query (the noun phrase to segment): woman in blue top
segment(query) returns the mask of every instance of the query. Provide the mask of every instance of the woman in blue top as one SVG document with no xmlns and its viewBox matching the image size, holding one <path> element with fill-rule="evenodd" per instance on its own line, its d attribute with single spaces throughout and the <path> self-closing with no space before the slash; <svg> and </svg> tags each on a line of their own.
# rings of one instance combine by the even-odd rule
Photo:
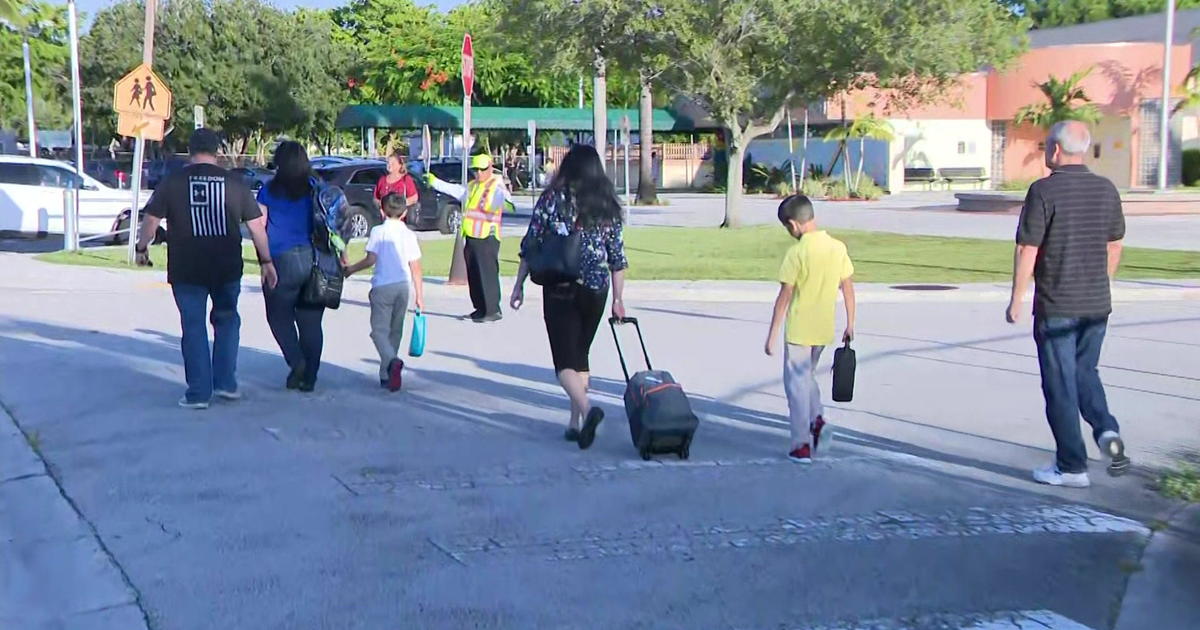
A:
<svg viewBox="0 0 1200 630">
<path fill-rule="evenodd" d="M 260 190 L 257 199 L 267 223 L 268 245 L 279 276 L 275 289 L 265 290 L 266 313 L 269 326 L 290 369 L 286 382 L 286 388 L 309 392 L 314 389 L 323 346 L 322 322 L 324 307 L 313 307 L 300 303 L 302 290 L 310 275 L 314 259 L 314 248 L 312 242 L 313 214 L 313 189 L 309 159 L 303 146 L 293 141 L 284 141 L 277 147 L 274 160 L 277 169 L 274 178 Z"/>
<path fill-rule="evenodd" d="M 583 449 L 591 447 L 597 427 L 604 415 L 600 408 L 591 406 L 588 396 L 590 372 L 589 363 L 590 347 L 604 313 L 611 283 L 613 297 L 611 309 L 613 317 L 624 318 L 625 310 L 622 299 L 625 270 L 628 266 L 622 239 L 622 209 L 615 190 L 595 149 L 588 145 L 575 145 L 567 154 L 549 186 L 537 203 L 526 235 L 521 244 L 521 262 L 511 300 L 512 309 L 518 310 L 524 301 L 524 284 L 529 272 L 525 258 L 549 230 L 565 235 L 575 231 L 581 231 L 580 281 L 543 288 L 544 315 L 554 366 L 559 382 L 571 400 L 571 414 L 565 437 Z"/>
</svg>

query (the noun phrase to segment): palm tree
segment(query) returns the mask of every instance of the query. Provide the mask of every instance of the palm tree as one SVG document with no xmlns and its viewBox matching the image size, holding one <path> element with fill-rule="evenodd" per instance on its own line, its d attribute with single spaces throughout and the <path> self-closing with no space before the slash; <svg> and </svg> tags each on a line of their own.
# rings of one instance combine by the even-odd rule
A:
<svg viewBox="0 0 1200 630">
<path fill-rule="evenodd" d="M 1048 102 L 1035 105 L 1028 105 L 1019 109 L 1014 119 L 1015 124 L 1029 123 L 1048 129 L 1058 122 L 1073 120 L 1094 124 L 1101 118 L 1101 111 L 1088 97 L 1080 84 L 1090 73 L 1093 68 L 1089 67 L 1073 73 L 1066 79 L 1061 79 L 1051 76 L 1044 82 L 1036 85 Z"/>
<path fill-rule="evenodd" d="M 826 133 L 825 138 L 831 140 L 837 140 L 844 146 L 849 140 L 858 139 L 860 146 L 860 152 L 852 189 L 849 176 L 848 156 L 843 172 L 847 187 L 852 192 L 858 192 L 860 185 L 865 163 L 865 139 L 872 139 L 890 142 L 894 140 L 895 136 L 893 129 L 887 121 L 879 118 L 872 114 L 857 119 L 850 125 L 835 128 Z"/>
<path fill-rule="evenodd" d="M 1183 110 L 1196 108 L 1200 107 L 1200 64 L 1191 69 L 1186 78 L 1183 86 L 1184 92 L 1181 100 L 1172 110 L 1173 115 Z"/>
</svg>

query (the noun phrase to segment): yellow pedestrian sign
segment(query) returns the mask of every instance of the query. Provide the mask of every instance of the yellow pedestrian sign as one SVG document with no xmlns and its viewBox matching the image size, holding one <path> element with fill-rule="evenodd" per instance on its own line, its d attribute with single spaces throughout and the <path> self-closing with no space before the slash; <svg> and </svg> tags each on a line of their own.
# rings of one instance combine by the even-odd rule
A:
<svg viewBox="0 0 1200 630">
<path fill-rule="evenodd" d="M 119 80 L 115 85 L 113 107 L 118 114 L 118 132 L 122 135 L 134 137 L 140 134 L 145 140 L 161 140 L 165 129 L 165 121 L 172 116 L 172 95 L 168 87 L 152 70 L 148 64 L 142 64 Z"/>
</svg>

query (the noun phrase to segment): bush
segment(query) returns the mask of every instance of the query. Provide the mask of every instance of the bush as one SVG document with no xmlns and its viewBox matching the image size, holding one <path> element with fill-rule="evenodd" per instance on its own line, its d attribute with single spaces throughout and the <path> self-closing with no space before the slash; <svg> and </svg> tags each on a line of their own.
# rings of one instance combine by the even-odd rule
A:
<svg viewBox="0 0 1200 630">
<path fill-rule="evenodd" d="M 854 195 L 857 199 L 872 200 L 878 199 L 883 196 L 884 192 L 871 178 L 864 177 L 857 190 Z"/>
<path fill-rule="evenodd" d="M 849 189 L 843 181 L 840 178 L 835 180 L 826 180 L 827 184 L 826 191 L 826 196 L 831 199 L 848 199 L 851 197 Z"/>
<path fill-rule="evenodd" d="M 995 189 L 1002 191 L 1026 191 L 1036 179 L 1034 178 L 1022 178 L 1020 179 L 1014 179 L 1006 180 L 997 185 Z"/>
<path fill-rule="evenodd" d="M 1200 185 L 1200 149 L 1188 149 L 1183 152 L 1182 161 L 1182 181 L 1185 186 L 1195 186 Z"/>
<path fill-rule="evenodd" d="M 772 191 L 776 196 L 781 198 L 789 196 L 794 193 L 793 192 L 792 186 L 790 181 L 780 181 L 772 184 Z"/>
<path fill-rule="evenodd" d="M 802 183 L 800 192 L 806 196 L 813 198 L 821 198 L 826 196 L 827 192 L 827 184 L 826 180 L 815 178 L 808 178 Z"/>
<path fill-rule="evenodd" d="M 1186 467 L 1163 474 L 1160 480 L 1160 490 L 1165 496 L 1189 502 L 1200 502 L 1200 472 L 1192 468 Z"/>
</svg>

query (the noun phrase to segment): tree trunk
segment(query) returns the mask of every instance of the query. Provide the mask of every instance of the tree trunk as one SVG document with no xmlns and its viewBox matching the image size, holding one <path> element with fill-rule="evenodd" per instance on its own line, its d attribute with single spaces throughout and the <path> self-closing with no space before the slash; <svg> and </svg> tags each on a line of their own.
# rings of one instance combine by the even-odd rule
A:
<svg viewBox="0 0 1200 630">
<path fill-rule="evenodd" d="M 863 174 L 865 157 L 865 137 L 860 138 L 860 153 L 858 163 L 856 178 L 855 177 L 854 191 L 858 192 L 861 185 L 861 179 Z"/>
<path fill-rule="evenodd" d="M 594 145 L 603 163 L 607 164 L 606 158 L 607 130 L 607 109 L 606 76 L 607 60 L 597 51 L 594 61 L 593 118 Z"/>
<path fill-rule="evenodd" d="M 741 206 L 743 194 L 743 162 L 742 131 L 729 129 L 728 133 L 727 152 L 727 167 L 725 213 L 724 219 L 720 227 L 727 228 L 741 227 Z"/>
<path fill-rule="evenodd" d="M 653 114 L 652 87 L 649 80 L 643 78 L 639 106 L 639 179 L 637 197 L 638 203 L 644 205 L 652 205 L 657 203 L 656 191 L 658 187 L 654 177 L 654 150 L 652 118 Z"/>
</svg>

